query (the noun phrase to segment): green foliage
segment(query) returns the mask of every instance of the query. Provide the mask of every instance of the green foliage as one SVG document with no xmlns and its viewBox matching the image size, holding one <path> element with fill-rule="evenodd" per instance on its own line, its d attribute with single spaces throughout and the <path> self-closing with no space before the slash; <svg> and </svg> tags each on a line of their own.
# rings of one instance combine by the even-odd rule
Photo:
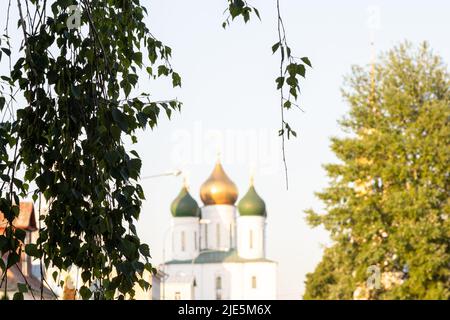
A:
<svg viewBox="0 0 450 320">
<path fill-rule="evenodd" d="M 82 298 L 86 300 L 90 298 L 92 295 L 92 293 L 90 289 L 85 286 L 82 286 L 79 291 Z"/>
<path fill-rule="evenodd" d="M 288 44 L 286 33 L 280 7 L 280 1 L 276 0 L 277 14 L 277 20 L 278 40 L 272 47 L 273 54 L 278 51 L 280 55 L 279 76 L 275 79 L 276 85 L 276 89 L 279 90 L 280 99 L 281 121 L 281 125 L 278 133 L 282 140 L 282 153 L 285 170 L 285 176 L 286 186 L 288 189 L 288 171 L 285 150 L 285 138 L 297 137 L 297 133 L 292 128 L 286 120 L 285 111 L 290 109 L 294 106 L 302 110 L 297 101 L 299 97 L 300 90 L 300 86 L 299 82 L 301 78 L 305 78 L 306 72 L 306 66 L 312 67 L 310 60 L 306 57 L 298 58 L 293 55 Z"/>
<path fill-rule="evenodd" d="M 368 266 L 378 266 L 381 272 L 381 287 L 369 290 L 369 299 L 450 299 L 450 251 L 449 246 L 450 224 L 448 215 L 450 211 L 449 193 L 450 141 L 450 83 L 448 71 L 441 58 L 433 54 L 425 43 L 416 51 L 408 42 L 389 51 L 375 67 L 374 88 L 371 84 L 370 73 L 360 67 L 354 67 L 351 76 L 347 78 L 343 94 L 350 106 L 350 114 L 340 123 L 349 136 L 342 138 L 333 138 L 331 147 L 340 162 L 324 166 L 331 180 L 328 188 L 317 194 L 326 206 L 326 213 L 320 214 L 311 210 L 307 211 L 309 223 L 314 226 L 322 225 L 329 232 L 334 245 L 325 250 L 322 261 L 313 273 L 307 275 L 305 299 L 352 299 L 356 289 L 366 285 Z M 396 275 L 398 282 L 393 285 L 386 284 L 387 275 Z"/>
<path fill-rule="evenodd" d="M 245 0 L 226 0 L 228 1 L 228 5 L 226 10 L 224 11 L 229 14 L 228 15 L 226 19 L 222 24 L 222 27 L 225 28 L 230 24 L 230 17 L 232 21 L 233 20 L 238 17 L 241 16 L 246 24 L 250 19 L 251 14 L 254 13 L 261 20 L 259 12 L 256 7 L 249 6 Z"/>
<path fill-rule="evenodd" d="M 34 200 L 42 193 L 50 205 L 48 213 L 39 217 L 42 225 L 36 244 L 28 244 L 25 249 L 28 255 L 42 259 L 46 267 L 51 265 L 63 271 L 74 265 L 80 268 L 84 285 L 80 290 L 81 298 L 120 298 L 133 293 L 133 285 L 139 281 L 145 269 L 152 270 L 149 247 L 141 242 L 136 233 L 135 223 L 139 216 L 144 193 L 138 182 L 142 162 L 136 152 L 126 150 L 123 141 L 127 137 L 136 142 L 136 131 L 148 127 L 155 128 L 162 108 L 170 118 L 172 111 L 180 110 L 181 104 L 177 100 L 151 101 L 149 92 L 133 96 L 139 79 L 138 72 L 143 67 L 151 78 L 170 77 L 174 87 L 181 86 L 181 78 L 170 66 L 171 49 L 153 36 L 143 22 L 147 11 L 138 1 L 109 1 L 105 0 L 87 1 L 59 0 L 48 3 L 49 9 L 40 1 L 29 1 L 26 12 L 22 11 L 20 0 L 18 6 L 20 14 L 19 26 L 24 34 L 22 56 L 14 63 L 10 76 L 1 78 L 9 87 L 16 86 L 26 99 L 26 105 L 18 109 L 15 116 L 0 125 L 0 165 L 2 185 L 0 208 L 9 222 L 5 234 L 0 236 L 1 254 L 8 253 L 7 265 L 0 265 L 2 271 L 18 262 L 25 233 L 12 227 L 12 222 L 18 213 L 19 196 L 26 195 L 28 183 L 36 182 L 38 189 L 33 191 Z M 80 25 L 75 28 L 68 28 L 72 5 L 78 5 L 81 13 Z M 0 99 L 0 109 L 7 107 L 11 112 L 13 99 Z M 13 175 L 20 164 L 25 168 L 23 181 Z M 14 299 L 23 298 L 23 290 L 14 295 Z M 100 284 L 95 292 L 91 292 L 92 283 Z M 143 53 L 147 54 L 148 66 L 144 66 Z M 9 56 L 9 47 L 2 47 L 2 52 Z"/>
<path fill-rule="evenodd" d="M 13 299 L 14 300 L 24 300 L 24 296 L 22 292 L 16 292 L 15 294 L 14 292 Z"/>
<path fill-rule="evenodd" d="M 342 265 L 339 263 L 343 261 L 336 261 L 337 256 L 333 254 L 333 251 L 328 249 L 324 253 L 322 260 L 317 266 L 314 273 L 307 274 L 305 294 L 304 293 L 303 299 L 307 300 L 318 299 L 324 300 L 329 299 L 334 299 L 345 298 L 352 295 L 352 292 L 347 292 L 345 286 L 337 286 L 339 279 L 339 275 L 343 274 Z"/>
<path fill-rule="evenodd" d="M 24 293 L 28 292 L 28 288 L 26 284 L 22 283 L 18 283 L 17 285 L 19 292 Z"/>
</svg>

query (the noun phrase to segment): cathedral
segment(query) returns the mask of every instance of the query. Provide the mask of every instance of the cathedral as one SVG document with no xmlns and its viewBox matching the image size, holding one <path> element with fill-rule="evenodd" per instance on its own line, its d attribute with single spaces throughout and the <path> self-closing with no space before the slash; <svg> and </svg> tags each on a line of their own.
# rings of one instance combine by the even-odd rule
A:
<svg viewBox="0 0 450 320">
<path fill-rule="evenodd" d="M 191 195 L 186 182 L 171 205 L 172 223 L 171 228 L 172 258 L 161 265 L 163 276 L 161 287 L 161 299 L 212 300 L 239 299 L 276 299 L 277 283 L 277 263 L 266 258 L 266 246 L 265 233 L 267 213 L 265 203 L 255 190 L 252 177 L 247 193 L 238 201 L 238 189 L 225 172 L 222 165 L 218 159 L 211 174 L 201 187 L 200 196 L 204 207 L 200 208 L 197 202 Z"/>
</svg>

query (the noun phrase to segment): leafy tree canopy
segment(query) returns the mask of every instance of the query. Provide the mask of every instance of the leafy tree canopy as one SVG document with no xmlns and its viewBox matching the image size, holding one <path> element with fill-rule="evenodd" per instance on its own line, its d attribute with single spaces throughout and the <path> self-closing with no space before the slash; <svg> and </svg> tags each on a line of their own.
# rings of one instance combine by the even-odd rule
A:
<svg viewBox="0 0 450 320">
<path fill-rule="evenodd" d="M 449 199 L 450 135 L 450 86 L 448 69 L 441 58 L 433 53 L 426 43 L 415 49 L 410 43 L 403 43 L 383 55 L 375 67 L 373 73 L 360 67 L 354 67 L 344 86 L 343 95 L 350 106 L 350 114 L 339 123 L 348 134 L 345 138 L 332 138 L 331 147 L 340 162 L 324 166 L 330 178 L 330 186 L 316 195 L 325 203 L 326 211 L 323 215 L 308 209 L 307 214 L 309 223 L 314 226 L 322 225 L 329 232 L 334 245 L 325 250 L 323 258 L 314 272 L 307 276 L 305 299 L 346 299 L 359 298 L 382 299 L 450 299 L 450 203 Z M 377 268 L 380 272 L 377 286 L 370 286 L 371 267 Z"/>
</svg>

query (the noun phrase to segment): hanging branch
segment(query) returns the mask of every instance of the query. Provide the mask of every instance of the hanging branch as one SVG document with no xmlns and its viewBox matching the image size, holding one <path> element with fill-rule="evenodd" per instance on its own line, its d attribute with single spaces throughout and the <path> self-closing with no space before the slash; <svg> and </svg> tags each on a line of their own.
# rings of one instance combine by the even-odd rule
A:
<svg viewBox="0 0 450 320">
<path fill-rule="evenodd" d="M 251 14 L 253 13 L 260 19 L 260 15 L 258 9 L 247 4 L 247 1 L 243 0 L 228 0 L 228 5 L 224 12 L 228 14 L 225 20 L 222 24 L 223 29 L 230 25 L 230 18 L 232 22 L 236 18 L 241 16 L 246 24 L 250 19 Z"/>
<path fill-rule="evenodd" d="M 286 159 L 285 138 L 290 139 L 290 136 L 297 137 L 297 134 L 285 119 L 285 109 L 288 110 L 293 106 L 294 106 L 303 111 L 296 102 L 300 92 L 300 87 L 299 83 L 300 77 L 305 78 L 306 70 L 306 66 L 312 67 L 309 58 L 306 57 L 298 58 L 292 55 L 291 50 L 288 44 L 286 36 L 286 32 L 281 14 L 280 5 L 280 1 L 277 0 L 276 4 L 277 10 L 277 22 L 278 40 L 272 47 L 273 54 L 279 50 L 280 54 L 279 76 L 276 80 L 277 88 L 280 92 L 280 101 L 281 127 L 278 133 L 282 140 L 282 154 L 285 173 L 285 180 L 287 190 L 288 188 L 288 168 Z M 286 99 L 284 89 L 288 90 L 288 95 Z"/>
<path fill-rule="evenodd" d="M 278 41 L 272 47 L 272 53 L 279 51 L 280 53 L 279 75 L 275 80 L 277 88 L 280 92 L 280 101 L 281 127 L 278 132 L 282 142 L 282 158 L 284 167 L 286 188 L 288 189 L 288 169 L 286 157 L 285 140 L 298 135 L 285 119 L 285 110 L 289 110 L 293 106 L 303 111 L 297 102 L 300 91 L 299 81 L 301 77 L 305 78 L 306 71 L 306 67 L 312 67 L 308 57 L 297 58 L 292 54 L 286 38 L 286 32 L 281 14 L 280 5 L 280 1 L 276 0 L 277 18 L 277 25 Z M 233 21 L 236 17 L 242 16 L 246 24 L 249 20 L 252 12 L 261 20 L 259 12 L 256 8 L 248 5 L 246 1 L 242 0 L 228 0 L 228 6 L 225 11 L 228 15 L 222 25 L 225 29 L 230 23 L 230 17 Z M 288 93 L 288 97 L 285 96 L 285 89 Z"/>
</svg>

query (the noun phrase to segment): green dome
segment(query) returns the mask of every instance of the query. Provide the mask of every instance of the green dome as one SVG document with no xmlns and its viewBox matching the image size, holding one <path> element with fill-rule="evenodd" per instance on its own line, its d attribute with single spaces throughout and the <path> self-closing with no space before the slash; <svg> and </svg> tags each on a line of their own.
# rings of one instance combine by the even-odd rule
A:
<svg viewBox="0 0 450 320">
<path fill-rule="evenodd" d="M 193 199 L 185 185 L 182 189 L 171 205 L 171 212 L 173 217 L 200 217 L 200 210 L 198 205 L 195 199 Z"/>
<path fill-rule="evenodd" d="M 243 198 L 239 201 L 238 205 L 238 209 L 241 216 L 262 216 L 266 217 L 266 208 L 265 203 L 262 199 L 257 193 L 253 185 L 251 185 L 249 189 Z"/>
</svg>

